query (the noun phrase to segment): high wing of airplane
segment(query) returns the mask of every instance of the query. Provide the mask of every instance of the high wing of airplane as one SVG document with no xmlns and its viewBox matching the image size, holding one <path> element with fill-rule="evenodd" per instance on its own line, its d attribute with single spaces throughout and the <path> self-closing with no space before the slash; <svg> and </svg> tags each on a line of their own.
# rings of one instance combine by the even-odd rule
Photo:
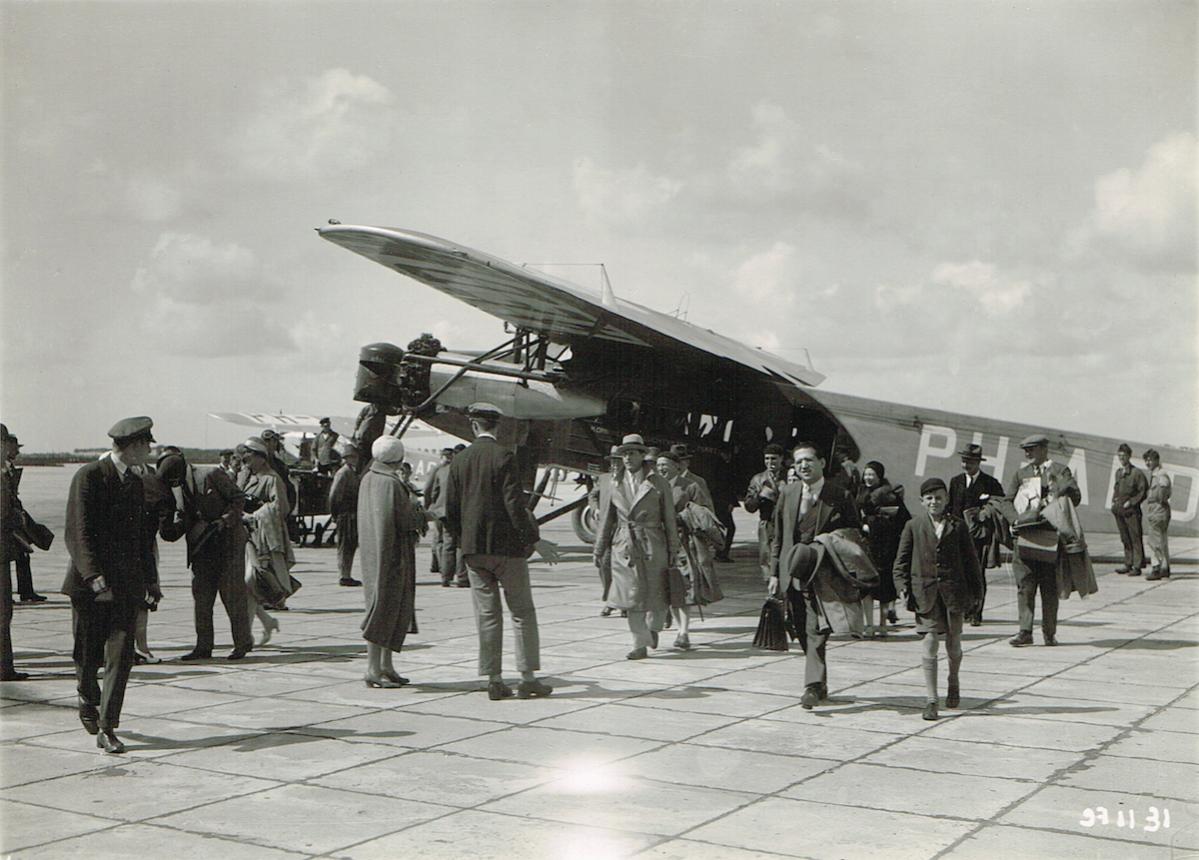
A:
<svg viewBox="0 0 1199 860">
<path fill-rule="evenodd" d="M 947 478 L 959 470 L 956 450 L 970 442 L 983 445 L 987 460 L 983 467 L 1005 481 L 1022 461 L 1019 439 L 1038 431 L 1051 437 L 1051 457 L 1072 467 L 1083 493 L 1080 517 L 1086 530 L 1112 532 L 1109 506 L 1120 440 L 814 390 L 825 378 L 813 370 L 679 319 L 616 297 L 608 287 L 598 296 L 559 279 L 429 235 L 404 230 L 335 224 L 316 228 L 321 237 L 501 319 L 513 336 L 489 351 L 456 356 L 418 339 L 406 351 L 386 343 L 363 347 L 354 399 L 404 411 L 457 436 L 469 436 L 463 408 L 477 399 L 495 402 L 506 414 L 500 434 L 528 459 L 527 470 L 544 463 L 594 473 L 604 470 L 608 447 L 633 431 L 659 447 L 685 441 L 695 453 L 692 470 L 708 479 L 718 503 L 743 493 L 751 476 L 761 469 L 761 448 L 768 442 L 811 441 L 854 460 L 877 459 L 887 466 L 888 478 L 913 488 L 930 475 Z M 1155 444 L 1174 483 L 1171 534 L 1199 536 L 1199 450 Z M 1131 443 L 1138 452 L 1150 445 Z"/>
</svg>

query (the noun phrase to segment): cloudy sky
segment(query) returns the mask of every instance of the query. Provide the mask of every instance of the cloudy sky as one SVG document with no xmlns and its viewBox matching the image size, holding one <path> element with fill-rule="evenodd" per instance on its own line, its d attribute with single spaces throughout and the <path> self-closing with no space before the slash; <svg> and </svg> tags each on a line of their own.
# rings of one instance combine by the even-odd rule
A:
<svg viewBox="0 0 1199 860">
<path fill-rule="evenodd" d="M 499 322 L 319 239 L 311 229 L 331 219 L 428 231 L 516 262 L 604 262 L 617 294 L 802 361 L 805 347 L 831 390 L 1154 442 L 1199 445 L 1199 289 L 1196 277 L 1196 2 L 634 2 L 2 3 L 2 418 L 33 451 L 97 445 L 118 416 L 153 414 L 160 441 L 223 446 L 243 433 L 205 418 L 209 411 L 280 410 L 348 415 L 358 346 L 433 331 L 454 348 L 488 347 L 501 340 Z M 596 268 L 554 269 L 597 288 Z"/>
</svg>

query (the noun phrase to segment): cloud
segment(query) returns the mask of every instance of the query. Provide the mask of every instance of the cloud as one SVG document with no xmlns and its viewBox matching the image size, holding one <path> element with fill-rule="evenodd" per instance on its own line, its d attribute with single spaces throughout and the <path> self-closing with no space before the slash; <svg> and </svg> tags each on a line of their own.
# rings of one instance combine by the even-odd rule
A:
<svg viewBox="0 0 1199 860">
<path fill-rule="evenodd" d="M 641 225 L 660 212 L 679 194 L 683 187 L 682 181 L 665 176 L 652 174 L 644 165 L 623 169 L 611 169 L 602 167 L 586 156 L 576 160 L 573 169 L 573 184 L 579 207 L 589 219 L 614 226 L 627 228 Z"/>
<path fill-rule="evenodd" d="M 1096 252 L 1121 258 L 1135 267 L 1153 270 L 1194 271 L 1196 267 L 1197 231 L 1196 209 L 1199 204 L 1199 142 L 1192 133 L 1179 133 L 1167 137 L 1150 148 L 1143 163 L 1136 169 L 1123 168 L 1097 178 L 1094 188 L 1095 206 L 1083 224 L 1068 239 L 1068 254 L 1073 257 L 1082 257 Z"/>
<path fill-rule="evenodd" d="M 974 297 L 989 316 L 997 316 L 1008 313 L 1022 306 L 1033 291 L 1033 283 L 1028 280 L 1002 277 L 993 264 L 976 260 L 964 263 L 940 263 L 931 274 L 933 283 L 964 291 Z"/>
<path fill-rule="evenodd" d="M 370 164 L 388 150 L 400 126 L 398 114 L 392 106 L 393 98 L 389 90 L 368 76 L 351 74 L 347 69 L 335 68 L 303 81 L 285 80 L 276 82 L 262 92 L 258 112 L 233 139 L 231 146 L 241 166 L 254 175 L 280 181 L 307 180 L 337 176 Z"/>
<path fill-rule="evenodd" d="M 163 222 L 173 218 L 180 213 L 182 201 L 182 194 L 179 188 L 161 179 L 149 176 L 137 176 L 128 181 L 125 190 L 125 201 L 132 214 L 140 220 L 148 222 Z"/>
<path fill-rule="evenodd" d="M 168 232 L 161 235 L 143 265 L 135 273 L 130 287 L 139 298 L 142 328 L 161 350 L 175 354 L 218 357 L 267 354 L 281 350 L 291 351 L 297 348 L 297 337 L 281 320 L 276 300 L 283 292 L 281 283 L 261 265 L 252 251 L 233 243 L 218 244 L 208 238 L 192 234 Z"/>
<path fill-rule="evenodd" d="M 739 294 L 757 303 L 790 301 L 796 288 L 798 276 L 795 246 L 780 240 L 766 251 L 754 255 L 742 262 L 733 273 L 733 288 Z"/>
<path fill-rule="evenodd" d="M 862 165 L 827 145 L 810 139 L 781 106 L 763 101 L 753 107 L 751 114 L 754 141 L 736 148 L 727 166 L 726 177 L 730 194 L 760 203 L 764 200 L 789 203 L 808 211 L 818 211 L 830 214 L 854 214 L 864 212 L 868 205 Z"/>
</svg>

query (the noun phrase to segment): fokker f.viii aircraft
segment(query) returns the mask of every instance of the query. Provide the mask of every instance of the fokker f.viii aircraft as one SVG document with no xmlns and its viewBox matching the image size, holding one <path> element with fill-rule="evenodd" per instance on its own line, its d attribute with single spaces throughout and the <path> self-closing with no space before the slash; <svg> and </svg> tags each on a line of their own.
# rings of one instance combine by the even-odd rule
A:
<svg viewBox="0 0 1199 860">
<path fill-rule="evenodd" d="M 1019 440 L 1040 431 L 1051 437 L 1050 457 L 1071 467 L 1082 491 L 1080 518 L 1087 531 L 1113 532 L 1109 507 L 1119 440 L 816 390 L 823 374 L 684 321 L 616 297 L 606 285 L 599 296 L 562 280 L 429 235 L 410 231 L 333 223 L 316 229 L 325 239 L 503 320 L 512 337 L 486 353 L 424 355 L 382 343 L 363 348 L 356 398 L 413 411 L 424 422 L 466 439 L 470 434 L 462 409 L 478 399 L 497 403 L 508 416 L 500 430 L 525 453 L 528 478 L 538 463 L 594 473 L 604 470 L 609 447 L 627 433 L 641 433 L 650 446 L 686 442 L 696 454 L 691 469 L 707 478 L 717 500 L 743 493 L 751 476 L 762 468 L 762 447 L 768 442 L 815 441 L 826 453 L 841 449 L 853 460 L 874 459 L 883 462 L 892 481 L 916 486 L 925 476 L 949 477 L 960 469 L 956 452 L 968 442 L 983 445 L 986 469 L 1004 481 L 1022 462 Z M 1199 450 L 1155 445 L 1174 483 L 1171 534 L 1192 537 L 1199 534 Z M 1138 455 L 1149 445 L 1131 442 Z"/>
</svg>

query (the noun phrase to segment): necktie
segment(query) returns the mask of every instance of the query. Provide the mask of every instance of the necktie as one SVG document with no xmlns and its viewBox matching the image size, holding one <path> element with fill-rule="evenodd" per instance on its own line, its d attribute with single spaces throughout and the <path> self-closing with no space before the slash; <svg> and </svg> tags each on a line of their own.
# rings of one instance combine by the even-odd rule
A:
<svg viewBox="0 0 1199 860">
<path fill-rule="evenodd" d="M 807 484 L 803 484 L 799 513 L 801 518 L 807 514 L 811 509 L 813 500 L 811 494 L 811 489 Z"/>
</svg>

